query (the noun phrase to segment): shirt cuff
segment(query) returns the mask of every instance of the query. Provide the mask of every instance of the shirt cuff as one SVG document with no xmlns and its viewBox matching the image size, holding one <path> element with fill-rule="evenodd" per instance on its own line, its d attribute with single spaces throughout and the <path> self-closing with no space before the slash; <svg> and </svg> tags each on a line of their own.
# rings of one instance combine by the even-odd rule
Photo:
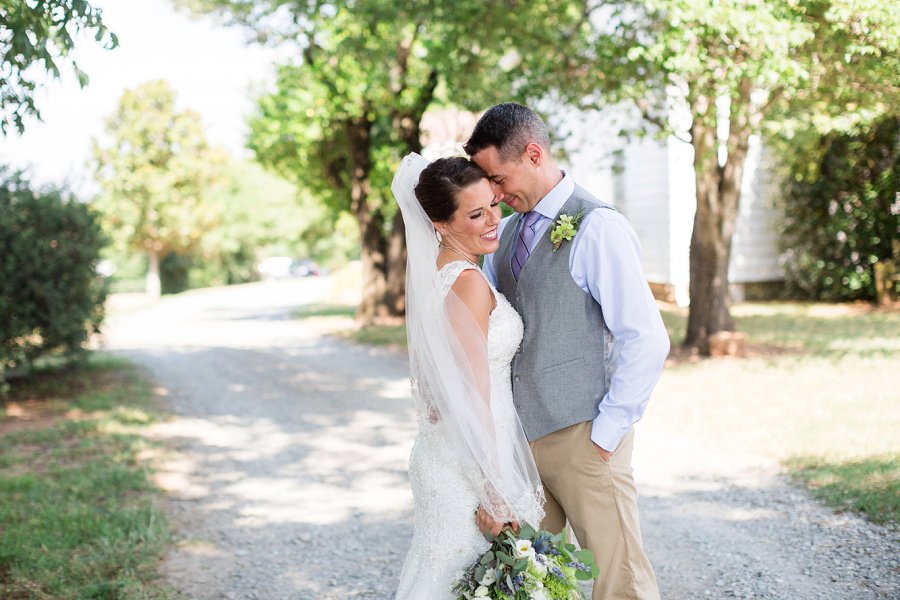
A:
<svg viewBox="0 0 900 600">
<path fill-rule="evenodd" d="M 623 428 L 610 420 L 602 413 L 593 420 L 591 436 L 592 441 L 603 449 L 610 452 L 614 452 L 622 438 L 626 435 L 630 427 Z"/>
</svg>

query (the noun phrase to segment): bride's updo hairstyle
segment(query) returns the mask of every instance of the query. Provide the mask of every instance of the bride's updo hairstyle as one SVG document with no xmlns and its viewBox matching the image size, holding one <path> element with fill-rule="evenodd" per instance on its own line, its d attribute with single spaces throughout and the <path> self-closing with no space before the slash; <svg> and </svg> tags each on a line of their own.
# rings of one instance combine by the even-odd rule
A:
<svg viewBox="0 0 900 600">
<path fill-rule="evenodd" d="M 450 220 L 458 205 L 456 195 L 464 188 L 476 183 L 482 179 L 487 179 L 487 174 L 477 165 L 464 157 L 454 157 L 435 160 L 422 171 L 414 191 L 417 199 L 427 215 L 432 222 L 442 223 Z"/>
</svg>

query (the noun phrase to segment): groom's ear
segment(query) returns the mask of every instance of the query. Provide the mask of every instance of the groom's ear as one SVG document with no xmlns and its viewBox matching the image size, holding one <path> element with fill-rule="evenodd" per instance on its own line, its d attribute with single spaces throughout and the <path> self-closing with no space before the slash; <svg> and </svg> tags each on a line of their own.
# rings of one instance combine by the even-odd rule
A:
<svg viewBox="0 0 900 600">
<path fill-rule="evenodd" d="M 541 165 L 544 157 L 544 152 L 542 147 L 538 144 L 534 142 L 530 142 L 525 149 L 525 159 L 529 161 L 536 167 Z"/>
</svg>

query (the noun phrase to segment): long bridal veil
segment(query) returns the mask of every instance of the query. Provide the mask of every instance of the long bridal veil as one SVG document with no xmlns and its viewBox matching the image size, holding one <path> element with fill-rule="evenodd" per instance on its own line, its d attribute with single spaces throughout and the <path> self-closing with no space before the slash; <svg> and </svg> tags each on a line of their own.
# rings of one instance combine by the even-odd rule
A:
<svg viewBox="0 0 900 600">
<path fill-rule="evenodd" d="M 421 173 L 430 162 L 414 152 L 404 158 L 392 182 L 392 190 L 401 210 L 405 225 L 408 257 L 406 299 L 409 358 L 413 391 L 425 404 L 433 419 L 441 421 L 452 449 L 479 491 L 481 505 L 497 520 L 526 522 L 538 527 L 543 516 L 543 489 L 526 438 L 514 410 L 496 411 L 491 406 L 489 358 L 486 338 L 471 312 L 453 291 L 443 294 L 436 264 L 439 248 L 433 225 L 415 197 L 414 189 Z"/>
</svg>

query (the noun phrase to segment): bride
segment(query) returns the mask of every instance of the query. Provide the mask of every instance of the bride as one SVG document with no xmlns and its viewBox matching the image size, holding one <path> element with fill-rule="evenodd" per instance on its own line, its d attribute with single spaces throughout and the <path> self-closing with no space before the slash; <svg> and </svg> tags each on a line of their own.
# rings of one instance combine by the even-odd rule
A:
<svg viewBox="0 0 900 600">
<path fill-rule="evenodd" d="M 451 587 L 461 572 L 490 546 L 481 531 L 499 532 L 504 524 L 541 524 L 543 493 L 537 470 L 513 404 L 509 365 L 522 340 L 523 322 L 505 298 L 489 284 L 476 263 L 481 255 L 497 250 L 500 209 L 483 170 L 465 158 L 440 159 L 432 163 L 414 153 L 404 159 L 391 185 L 405 221 L 408 254 L 407 289 L 407 321 L 411 378 L 420 431 L 411 451 L 409 473 L 414 500 L 415 521 L 412 544 L 403 568 L 396 598 L 400 600 L 426 600 L 453 599 Z"/>
</svg>

